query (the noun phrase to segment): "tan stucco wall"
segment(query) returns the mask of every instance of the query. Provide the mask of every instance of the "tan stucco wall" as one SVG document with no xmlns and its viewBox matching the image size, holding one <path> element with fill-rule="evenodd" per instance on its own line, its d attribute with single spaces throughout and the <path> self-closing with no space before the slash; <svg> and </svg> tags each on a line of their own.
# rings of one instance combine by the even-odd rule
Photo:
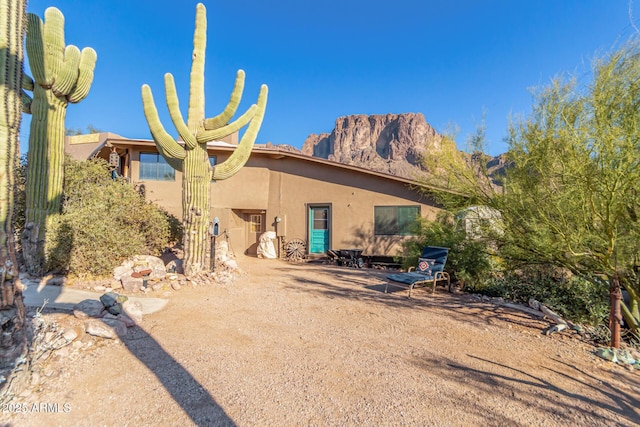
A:
<svg viewBox="0 0 640 427">
<path fill-rule="evenodd" d="M 396 255 L 401 236 L 374 236 L 374 206 L 420 206 L 421 216 L 433 219 L 439 210 L 432 200 L 409 188 L 407 183 L 389 177 L 366 173 L 340 166 L 288 156 L 270 156 L 263 153 L 254 153 L 246 165 L 235 175 L 227 180 L 213 182 L 211 186 L 212 219 L 217 216 L 220 220 L 220 232 L 228 231 L 233 251 L 242 252 L 249 246 L 245 214 L 262 212 L 265 216 L 265 231 L 278 231 L 281 236 L 286 229 L 285 241 L 296 237 L 308 241 L 308 212 L 311 205 L 330 205 L 330 248 L 336 249 L 356 247 L 364 250 L 366 255 Z M 134 185 L 144 188 L 147 199 L 158 203 L 175 216 L 181 219 L 181 173 L 176 171 L 176 181 L 139 181 L 139 148 L 131 148 L 131 180 Z M 218 164 L 228 158 L 229 152 L 216 152 Z M 275 220 L 276 216 L 284 219 L 277 230 Z M 142 152 L 150 152 L 150 147 L 143 147 Z"/>
</svg>

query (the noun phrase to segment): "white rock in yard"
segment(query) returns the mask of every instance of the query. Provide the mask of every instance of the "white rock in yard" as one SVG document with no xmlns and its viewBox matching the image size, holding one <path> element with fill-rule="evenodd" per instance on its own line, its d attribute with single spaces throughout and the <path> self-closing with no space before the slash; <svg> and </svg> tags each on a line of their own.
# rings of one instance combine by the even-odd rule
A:
<svg viewBox="0 0 640 427">
<path fill-rule="evenodd" d="M 227 268 L 233 270 L 240 270 L 236 261 L 232 259 L 228 259 L 222 264 Z"/>
<path fill-rule="evenodd" d="M 116 281 L 120 281 L 124 276 L 130 276 L 133 271 L 134 270 L 130 267 L 126 267 L 128 266 L 120 265 L 122 266 L 119 266 L 114 269 L 113 276 Z"/>
<path fill-rule="evenodd" d="M 92 319 L 87 321 L 85 325 L 86 329 L 86 333 L 95 336 L 110 339 L 117 339 L 125 336 L 127 332 L 126 324 L 116 319 L 102 318 L 104 319 Z"/>
<path fill-rule="evenodd" d="M 132 320 L 136 323 L 141 323 L 143 318 L 143 312 L 142 305 L 137 301 L 133 301 L 130 299 L 123 303 L 122 307 L 125 314 Z"/>
</svg>

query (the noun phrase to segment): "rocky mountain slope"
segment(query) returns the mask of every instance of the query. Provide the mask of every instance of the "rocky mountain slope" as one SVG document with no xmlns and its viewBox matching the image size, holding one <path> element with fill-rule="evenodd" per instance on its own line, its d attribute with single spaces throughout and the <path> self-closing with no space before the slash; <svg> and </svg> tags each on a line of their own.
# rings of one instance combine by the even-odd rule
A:
<svg viewBox="0 0 640 427">
<path fill-rule="evenodd" d="M 442 137 L 426 121 L 422 113 L 404 113 L 402 114 L 370 115 L 351 115 L 338 118 L 332 133 L 311 134 L 303 144 L 302 153 L 343 163 L 367 168 L 373 170 L 414 179 L 421 170 L 421 159 L 427 154 L 440 151 Z"/>
</svg>

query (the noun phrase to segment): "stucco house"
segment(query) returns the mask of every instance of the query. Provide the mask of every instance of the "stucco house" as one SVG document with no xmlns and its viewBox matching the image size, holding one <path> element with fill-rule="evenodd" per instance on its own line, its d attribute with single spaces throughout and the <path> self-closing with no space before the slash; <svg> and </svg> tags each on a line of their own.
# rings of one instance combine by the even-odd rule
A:
<svg viewBox="0 0 640 427">
<path fill-rule="evenodd" d="M 227 233 L 233 251 L 255 254 L 260 235 L 267 231 L 274 231 L 280 241 L 285 243 L 294 239 L 304 240 L 309 256 L 324 255 L 328 249 L 362 249 L 363 255 L 391 257 L 397 254 L 399 243 L 410 234 L 411 225 L 417 216 L 434 219 L 440 209 L 432 198 L 415 189 L 415 182 L 408 179 L 308 156 L 267 145 L 255 145 L 249 160 L 239 173 L 227 180 L 211 182 L 211 220 L 218 218 L 220 233 Z M 153 141 L 125 138 L 109 133 L 101 133 L 67 137 L 65 151 L 75 159 L 86 159 L 96 156 L 118 163 L 117 173 L 125 177 L 145 194 L 147 199 L 155 202 L 177 217 L 181 219 L 181 173 L 172 169 L 159 154 Z M 237 143 L 237 135 L 233 135 L 226 140 L 209 144 L 210 162 L 222 162 L 233 152 Z"/>
</svg>

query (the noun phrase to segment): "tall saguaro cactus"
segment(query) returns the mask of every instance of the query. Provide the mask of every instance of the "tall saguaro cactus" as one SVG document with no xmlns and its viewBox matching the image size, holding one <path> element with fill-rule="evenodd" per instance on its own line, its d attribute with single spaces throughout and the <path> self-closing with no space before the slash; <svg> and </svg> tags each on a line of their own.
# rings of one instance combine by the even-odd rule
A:
<svg viewBox="0 0 640 427">
<path fill-rule="evenodd" d="M 241 169 L 249 157 L 263 118 L 266 107 L 268 89 L 266 85 L 261 86 L 257 104 L 253 105 L 235 121 L 230 123 L 240 102 L 244 86 L 244 72 L 239 69 L 230 99 L 225 109 L 217 116 L 205 119 L 204 104 L 204 74 L 206 39 L 206 10 L 204 5 L 199 3 L 196 8 L 196 17 L 187 124 L 184 121 L 180 109 L 173 77 L 170 73 L 165 74 L 165 88 L 167 104 L 172 121 L 184 143 L 179 143 L 166 132 L 160 121 L 149 85 L 142 85 L 142 95 L 144 111 L 151 132 L 159 152 L 173 168 L 183 173 L 182 196 L 184 234 L 184 269 L 187 276 L 196 274 L 204 269 L 206 265 L 207 235 L 210 217 L 210 179 L 220 180 L 229 178 Z M 210 166 L 207 150 L 207 142 L 222 139 L 249 124 L 237 148 L 227 160 L 217 166 Z"/>
<path fill-rule="evenodd" d="M 23 349 L 25 342 L 23 328 L 25 312 L 21 294 L 15 251 L 14 233 L 12 217 L 14 205 L 14 195 L 16 160 L 19 156 L 19 134 L 21 118 L 21 94 L 24 54 L 23 49 L 26 0 L 0 0 L 0 95 L 2 103 L 0 110 L 0 335 L 0 369 L 8 367 Z"/>
<path fill-rule="evenodd" d="M 26 224 L 22 242 L 25 264 L 29 272 L 33 274 L 41 273 L 44 262 L 44 248 L 47 220 L 49 216 L 60 211 L 64 168 L 64 143 L 66 110 L 69 103 L 78 103 L 86 97 L 92 84 L 97 56 L 93 48 L 85 48 L 81 51 L 74 45 L 65 46 L 64 35 L 64 16 L 57 8 L 51 7 L 45 11 L 44 23 L 36 14 L 28 14 L 27 40 L 26 45 L 34 81 L 33 96 L 30 111 L 32 115 L 29 143 L 26 189 Z"/>
</svg>

